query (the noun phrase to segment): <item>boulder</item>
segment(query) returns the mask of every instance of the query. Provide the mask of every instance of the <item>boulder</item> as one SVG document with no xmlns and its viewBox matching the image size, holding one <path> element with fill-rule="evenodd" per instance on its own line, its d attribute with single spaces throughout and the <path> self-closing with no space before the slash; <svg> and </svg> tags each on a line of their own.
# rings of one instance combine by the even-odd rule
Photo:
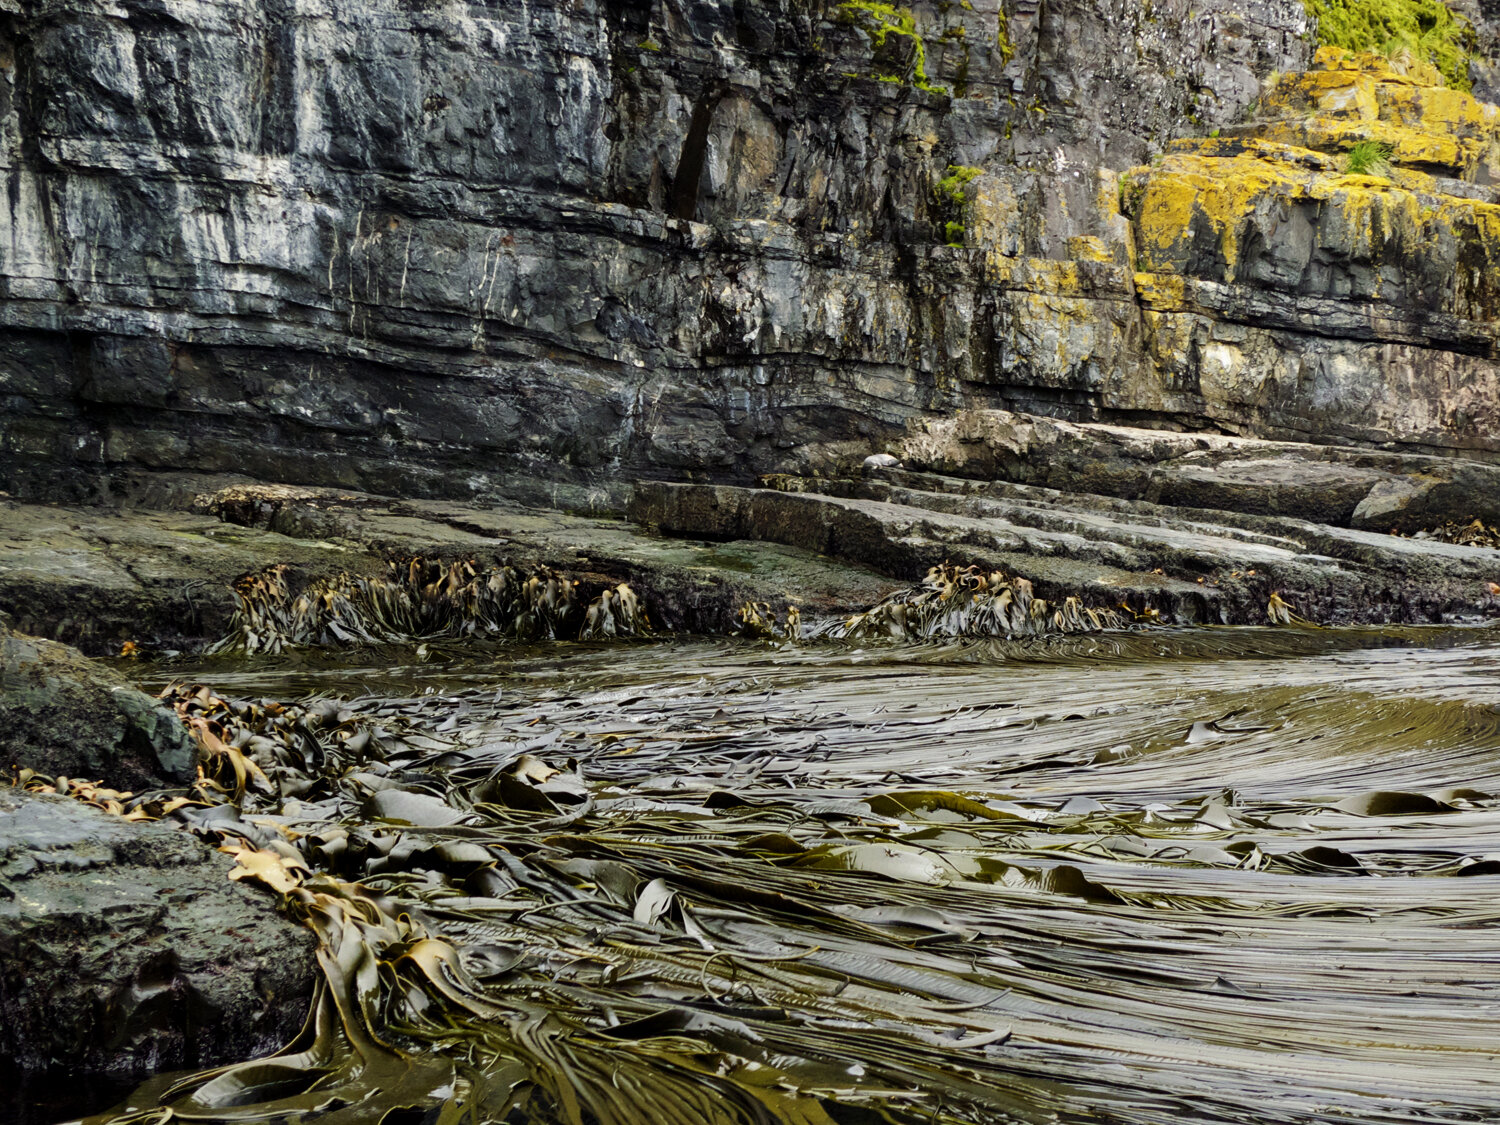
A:
<svg viewBox="0 0 1500 1125">
<path fill-rule="evenodd" d="M 103 780 L 114 788 L 133 789 L 160 787 L 190 782 L 196 775 L 197 749 L 185 727 L 171 710 L 131 685 L 123 676 L 68 646 L 19 633 L 0 625 L 0 768 L 28 767 L 45 774 Z"/>
<path fill-rule="evenodd" d="M 101 1077 L 139 1079 L 163 1070 L 214 1065 L 274 1050 L 295 1034 L 309 1007 L 315 978 L 314 934 L 277 914 L 270 896 L 228 879 L 229 860 L 186 833 L 163 824 L 130 822 L 66 798 L 0 788 L 0 1057 L 25 1073 L 60 1072 L 81 1083 Z M 0 1093 L 0 1120 L 23 1112 Z"/>
</svg>

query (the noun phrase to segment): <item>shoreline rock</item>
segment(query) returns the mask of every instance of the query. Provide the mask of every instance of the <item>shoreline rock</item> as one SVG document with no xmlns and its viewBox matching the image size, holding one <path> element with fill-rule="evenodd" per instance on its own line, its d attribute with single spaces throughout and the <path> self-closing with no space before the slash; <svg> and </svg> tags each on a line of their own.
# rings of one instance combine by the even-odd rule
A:
<svg viewBox="0 0 1500 1125">
<path fill-rule="evenodd" d="M 115 789 L 136 789 L 189 784 L 195 777 L 199 750 L 186 729 L 170 709 L 131 685 L 120 673 L 90 660 L 67 645 L 18 633 L 0 625 L 0 767 L 8 775 L 14 767 L 27 767 L 47 775 L 102 780 Z"/>
<path fill-rule="evenodd" d="M 1364 530 L 1412 532 L 1450 521 L 1500 520 L 1500 467 L 1476 461 L 1333 445 L 1320 445 L 1059 420 L 1001 410 L 969 410 L 916 426 L 896 448 L 906 468 L 954 477 L 1040 486 L 1070 493 L 1089 493 L 1180 508 L 1218 510 L 1226 513 L 1291 517 Z"/>
<path fill-rule="evenodd" d="M 316 972 L 312 932 L 278 915 L 270 897 L 226 878 L 231 862 L 185 832 L 161 823 L 133 823 L 62 797 L 0 788 L 0 1054 L 26 1073 L 64 1070 L 80 1079 L 139 1079 L 166 1070 L 234 1061 L 276 1049 L 298 1031 L 310 1004 Z M 0 1118 L 9 1110 L 0 1096 Z"/>
</svg>

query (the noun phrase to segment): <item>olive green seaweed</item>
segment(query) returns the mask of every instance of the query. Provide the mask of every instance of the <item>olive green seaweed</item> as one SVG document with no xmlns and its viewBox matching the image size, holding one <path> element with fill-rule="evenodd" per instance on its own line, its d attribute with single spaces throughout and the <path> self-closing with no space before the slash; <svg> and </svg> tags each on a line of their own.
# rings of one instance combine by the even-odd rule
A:
<svg viewBox="0 0 1500 1125">
<path fill-rule="evenodd" d="M 93 1125 L 641 1125 L 1087 1125 L 1477 1121 L 1500 1119 L 1500 1093 L 1474 1053 L 1500 1034 L 1485 965 L 1492 959 L 1500 766 L 1491 696 L 1496 646 L 1486 630 L 1289 628 L 1098 631 L 1083 608 L 1053 608 L 1090 626 L 1068 635 L 871 647 L 873 617 L 848 640 L 801 646 L 745 640 L 640 644 L 630 653 L 551 642 L 520 658 L 471 657 L 373 692 L 368 659 L 330 667 L 321 695 L 290 698 L 269 685 L 266 661 L 306 670 L 303 658 L 256 656 L 246 696 L 176 685 L 163 695 L 211 753 L 204 782 L 185 798 L 104 797 L 192 830 L 235 857 L 231 877 L 263 888 L 318 935 L 322 984 L 303 1031 L 280 1052 L 249 1062 L 152 1080 Z M 1016 581 L 943 566 L 920 588 L 887 600 L 911 624 L 1037 605 Z M 231 779 L 232 751 L 256 768 Z"/>
</svg>

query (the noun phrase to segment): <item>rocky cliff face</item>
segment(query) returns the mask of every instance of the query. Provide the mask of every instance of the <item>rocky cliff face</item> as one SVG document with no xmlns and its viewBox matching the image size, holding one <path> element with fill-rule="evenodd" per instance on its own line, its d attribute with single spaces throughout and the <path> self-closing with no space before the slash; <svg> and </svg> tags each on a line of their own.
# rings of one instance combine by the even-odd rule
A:
<svg viewBox="0 0 1500 1125">
<path fill-rule="evenodd" d="M 766 471 L 812 471 L 885 444 L 911 420 L 969 405 L 1319 439 L 1329 436 L 1491 456 L 1500 451 L 1495 424 L 1454 389 L 1496 383 L 1491 313 L 1432 307 L 1464 324 L 1385 316 L 1408 297 L 1342 281 L 1364 267 L 1350 258 L 1326 260 L 1327 295 L 1276 272 L 1283 241 L 1324 238 L 1291 220 L 1255 226 L 1273 245 L 1253 293 L 1200 268 L 1142 261 L 1141 221 L 1116 179 L 1180 136 L 1233 131 L 1271 72 L 1306 71 L 1314 53 L 1301 0 L 916 3 L 910 10 L 829 0 L 497 0 L 463 4 L 438 0 L 0 0 L 0 214 L 0 477 L 28 495 L 82 492 L 102 476 L 185 468 L 407 493 L 516 494 L 578 504 L 617 504 L 630 476 L 735 478 Z M 1481 158 L 1460 179 L 1476 213 L 1495 206 Z M 1423 404 L 1411 420 L 1367 402 L 1410 392 Z M 1248 375 L 1215 380 L 1220 350 L 1239 346 Z"/>
</svg>

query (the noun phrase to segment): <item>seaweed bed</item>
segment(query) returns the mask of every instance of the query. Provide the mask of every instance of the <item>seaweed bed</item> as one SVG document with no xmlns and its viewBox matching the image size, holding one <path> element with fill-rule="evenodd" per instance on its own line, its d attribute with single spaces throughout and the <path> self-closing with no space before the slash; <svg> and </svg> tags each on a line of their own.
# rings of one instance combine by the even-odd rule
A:
<svg viewBox="0 0 1500 1125">
<path fill-rule="evenodd" d="M 240 868 L 320 933 L 325 984 L 303 1035 L 280 1055 L 198 1075 L 161 1076 L 94 1121 L 521 1122 L 1320 1122 L 1477 1121 L 1500 1117 L 1500 978 L 1494 973 L 1500 843 L 1500 646 L 1493 629 L 1171 629 L 865 646 L 738 639 L 520 644 L 440 642 L 196 660 L 153 669 L 219 767 L 190 800 L 134 797 L 133 807 L 183 823 L 235 850 Z"/>
</svg>

